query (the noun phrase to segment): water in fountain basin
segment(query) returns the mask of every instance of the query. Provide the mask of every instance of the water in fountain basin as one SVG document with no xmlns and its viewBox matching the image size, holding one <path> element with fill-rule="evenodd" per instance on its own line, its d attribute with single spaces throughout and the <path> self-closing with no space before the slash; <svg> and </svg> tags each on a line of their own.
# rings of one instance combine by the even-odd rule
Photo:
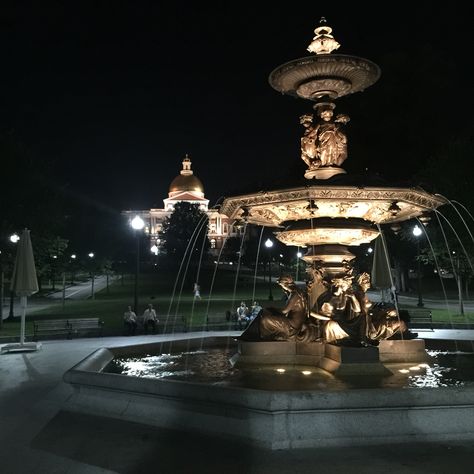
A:
<svg viewBox="0 0 474 474">
<path fill-rule="evenodd" d="M 337 377 L 321 369 L 311 366 L 293 366 L 277 365 L 247 368 L 235 368 L 229 360 L 236 350 L 228 347 L 214 347 L 196 351 L 161 354 L 145 354 L 140 356 L 116 358 L 105 368 L 104 372 L 115 373 L 131 376 L 167 380 L 176 380 L 232 387 L 267 390 L 302 390 L 331 391 L 368 388 L 404 388 L 474 386 L 474 353 L 439 351 L 427 351 L 432 359 L 430 363 L 397 363 L 385 364 L 393 375 L 385 376 L 353 376 Z"/>
</svg>

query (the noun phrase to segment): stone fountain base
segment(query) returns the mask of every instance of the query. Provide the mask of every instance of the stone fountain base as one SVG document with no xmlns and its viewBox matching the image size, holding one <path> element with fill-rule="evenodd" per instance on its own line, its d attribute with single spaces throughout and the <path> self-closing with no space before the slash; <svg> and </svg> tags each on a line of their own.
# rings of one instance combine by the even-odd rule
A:
<svg viewBox="0 0 474 474">
<path fill-rule="evenodd" d="M 397 442 L 474 439 L 474 388 L 470 386 L 460 388 L 448 387 L 405 389 L 380 388 L 327 391 L 323 390 L 300 390 L 282 391 L 249 389 L 180 381 L 148 379 L 101 372 L 114 357 L 155 350 L 160 344 L 155 343 L 147 345 L 103 348 L 95 352 L 64 374 L 64 380 L 75 389 L 65 406 L 65 410 L 110 417 L 159 427 L 218 436 L 230 441 L 237 440 L 261 447 L 279 449 L 378 444 Z M 311 348 L 288 343 L 261 343 L 261 349 L 245 342 L 242 358 L 260 357 L 260 360 L 320 360 L 330 355 L 321 344 Z M 401 358 L 401 344 L 409 344 L 412 358 L 424 341 L 386 341 L 379 349 L 379 358 Z M 343 367 L 348 353 L 340 351 Z M 207 341 L 198 341 L 205 347 Z M 227 337 L 221 342 L 226 345 Z"/>
<path fill-rule="evenodd" d="M 260 366 L 281 364 L 286 365 L 305 365 L 319 367 L 329 372 L 341 375 L 382 375 L 391 373 L 383 364 L 388 363 L 427 362 L 429 358 L 425 350 L 425 341 L 421 339 L 411 340 L 381 340 L 378 347 L 346 347 L 320 342 L 304 343 L 293 341 L 256 342 L 240 341 L 238 355 L 234 360 L 235 366 Z"/>
</svg>

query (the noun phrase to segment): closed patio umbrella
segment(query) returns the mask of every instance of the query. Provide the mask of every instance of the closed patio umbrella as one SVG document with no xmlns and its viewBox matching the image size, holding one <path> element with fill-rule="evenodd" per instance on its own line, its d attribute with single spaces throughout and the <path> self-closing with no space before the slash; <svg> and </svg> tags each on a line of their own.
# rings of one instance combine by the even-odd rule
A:
<svg viewBox="0 0 474 474">
<path fill-rule="evenodd" d="M 38 291 L 38 284 L 30 233 L 29 229 L 23 229 L 17 249 L 17 251 L 11 284 L 11 289 L 16 295 L 20 297 L 22 311 L 21 316 L 20 344 L 9 344 L 2 347 L 1 352 L 28 350 L 36 350 L 41 346 L 36 343 L 25 343 L 25 322 L 27 302 L 27 298 Z"/>
</svg>

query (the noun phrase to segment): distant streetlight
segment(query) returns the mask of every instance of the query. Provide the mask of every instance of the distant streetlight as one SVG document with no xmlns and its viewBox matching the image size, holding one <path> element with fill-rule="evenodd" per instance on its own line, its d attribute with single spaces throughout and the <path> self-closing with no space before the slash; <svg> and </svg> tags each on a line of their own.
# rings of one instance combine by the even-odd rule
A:
<svg viewBox="0 0 474 474">
<path fill-rule="evenodd" d="M 93 299 L 95 299 L 95 295 L 94 288 L 95 279 L 94 268 L 93 263 L 91 263 L 91 297 Z M 91 262 L 95 255 L 92 251 L 88 255 L 88 256 L 91 260 Z"/>
<path fill-rule="evenodd" d="M 20 239 L 19 235 L 15 233 L 13 234 L 9 237 L 9 239 L 11 242 L 16 244 Z"/>
<path fill-rule="evenodd" d="M 154 244 L 151 248 L 150 250 L 155 256 L 158 255 L 158 248 L 156 244 Z"/>
<path fill-rule="evenodd" d="M 421 269 L 420 249 L 420 245 L 419 241 L 421 236 L 423 232 L 421 228 L 416 224 L 412 232 L 416 238 L 417 248 L 417 280 L 418 300 L 417 307 L 424 307 L 422 295 Z"/>
<path fill-rule="evenodd" d="M 267 247 L 268 251 L 269 274 L 269 300 L 271 301 L 273 300 L 272 287 L 272 282 L 271 261 L 271 249 L 273 246 L 273 242 L 269 237 L 265 242 L 265 246 Z"/>
<path fill-rule="evenodd" d="M 131 227 L 135 230 L 136 246 L 136 267 L 135 272 L 134 295 L 134 309 L 135 313 L 138 313 L 138 284 L 140 265 L 140 231 L 144 228 L 145 224 L 143 220 L 140 216 L 136 215 L 130 222 Z"/>
<path fill-rule="evenodd" d="M 417 225 L 415 225 L 413 229 L 413 234 L 415 237 L 419 237 L 422 233 L 422 232 L 421 228 Z"/>
<path fill-rule="evenodd" d="M 140 216 L 136 215 L 131 221 L 131 225 L 133 229 L 138 231 L 143 229 L 145 225 L 144 221 L 143 220 Z"/>
</svg>

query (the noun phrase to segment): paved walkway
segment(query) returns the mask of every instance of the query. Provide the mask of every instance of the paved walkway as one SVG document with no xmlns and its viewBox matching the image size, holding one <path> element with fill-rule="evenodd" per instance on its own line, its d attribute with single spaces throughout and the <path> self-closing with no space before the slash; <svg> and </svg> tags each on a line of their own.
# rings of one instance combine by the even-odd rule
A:
<svg viewBox="0 0 474 474">
<path fill-rule="evenodd" d="M 92 289 L 94 294 L 106 288 L 107 284 L 107 278 L 103 275 L 99 275 L 94 278 L 94 289 L 92 286 L 92 281 L 88 280 L 84 282 L 78 282 L 73 285 L 66 285 L 64 297 L 67 300 L 75 300 L 88 299 L 92 297 Z M 27 315 L 46 308 L 52 305 L 58 305 L 63 300 L 63 292 L 62 289 L 51 293 L 45 297 L 41 298 L 37 298 L 33 297 L 28 299 L 27 304 Z M 20 317 L 22 310 L 19 297 L 13 298 L 13 313 L 15 317 Z M 10 311 L 10 301 L 7 297 L 3 303 L 3 319 L 7 319 Z M 109 284 L 119 277 L 114 276 L 109 278 Z"/>
<path fill-rule="evenodd" d="M 446 442 L 423 444 L 389 445 L 374 447 L 309 449 L 286 451 L 271 451 L 227 443 L 221 439 L 180 433 L 122 421 L 67 412 L 61 408 L 72 392 L 72 388 L 61 380 L 64 372 L 99 347 L 171 339 L 169 335 L 80 339 L 65 341 L 44 341 L 42 349 L 38 352 L 5 354 L 0 356 L 0 470 L 1 474 L 106 473 L 152 473 L 156 474 L 197 473 L 243 474 L 248 473 L 305 473 L 328 472 L 335 474 L 388 472 L 406 474 L 424 473 L 435 474 L 473 473 L 474 446 L 472 442 Z M 425 337 L 447 339 L 457 338 L 474 339 L 474 331 L 436 330 Z M 198 337 L 217 335 L 236 336 L 238 332 L 187 333 L 185 337 Z"/>
</svg>

